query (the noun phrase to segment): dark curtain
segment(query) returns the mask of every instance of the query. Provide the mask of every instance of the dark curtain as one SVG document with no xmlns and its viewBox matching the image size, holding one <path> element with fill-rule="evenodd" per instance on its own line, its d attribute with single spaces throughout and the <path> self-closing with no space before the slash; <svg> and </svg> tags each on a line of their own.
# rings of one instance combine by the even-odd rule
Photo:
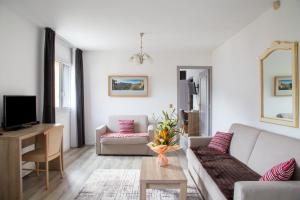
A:
<svg viewBox="0 0 300 200">
<path fill-rule="evenodd" d="M 54 69 L 55 63 L 55 33 L 52 29 L 48 28 L 45 28 L 45 35 L 44 56 L 44 93 L 43 114 L 43 123 L 55 123 L 55 73 Z"/>
<path fill-rule="evenodd" d="M 84 86 L 83 81 L 84 83 L 83 76 L 83 65 L 82 50 L 78 49 L 76 49 L 75 60 L 75 70 L 76 90 L 76 102 L 77 122 L 77 137 L 78 147 L 81 147 L 85 145 L 85 134 L 84 115 Z"/>
</svg>

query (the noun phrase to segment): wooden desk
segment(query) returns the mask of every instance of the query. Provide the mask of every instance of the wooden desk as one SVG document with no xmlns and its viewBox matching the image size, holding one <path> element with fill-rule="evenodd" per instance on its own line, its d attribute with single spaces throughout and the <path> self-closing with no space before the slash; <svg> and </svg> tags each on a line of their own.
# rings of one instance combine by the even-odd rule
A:
<svg viewBox="0 0 300 200">
<path fill-rule="evenodd" d="M 43 133 L 58 128 L 63 132 L 63 125 L 57 124 L 39 124 L 33 126 L 29 128 L 22 129 L 15 131 L 4 132 L 1 129 L 0 132 L 4 135 L 0 135 L 0 200 L 21 200 L 23 191 L 22 184 L 22 148 L 35 143 L 36 146 L 42 145 L 41 137 Z M 58 162 L 55 160 L 48 166 L 52 169 L 59 170 Z M 63 151 L 63 144 L 61 144 L 61 148 Z M 61 154 L 62 158 L 63 158 L 63 153 Z"/>
</svg>

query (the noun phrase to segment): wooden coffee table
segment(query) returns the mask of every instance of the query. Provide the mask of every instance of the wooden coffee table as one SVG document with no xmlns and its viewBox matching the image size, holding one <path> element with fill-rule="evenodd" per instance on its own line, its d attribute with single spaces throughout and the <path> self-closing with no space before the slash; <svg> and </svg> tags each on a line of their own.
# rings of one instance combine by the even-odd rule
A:
<svg viewBox="0 0 300 200">
<path fill-rule="evenodd" d="M 157 161 L 157 157 L 143 157 L 142 164 L 140 176 L 140 200 L 146 200 L 146 189 L 180 189 L 180 200 L 185 200 L 187 191 L 187 180 L 179 161 L 176 157 L 169 157 L 169 165 L 165 167 L 160 167 Z"/>
</svg>

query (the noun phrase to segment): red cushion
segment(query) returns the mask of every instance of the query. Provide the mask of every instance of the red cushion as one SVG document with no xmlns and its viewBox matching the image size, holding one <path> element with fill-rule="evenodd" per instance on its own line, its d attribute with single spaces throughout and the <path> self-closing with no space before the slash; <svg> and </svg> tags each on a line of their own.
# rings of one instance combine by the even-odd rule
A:
<svg viewBox="0 0 300 200">
<path fill-rule="evenodd" d="M 125 134 L 129 134 L 134 133 L 134 120 L 119 120 L 119 129 L 120 131 L 118 132 Z"/>
<path fill-rule="evenodd" d="M 232 137 L 233 134 L 232 133 L 218 132 L 217 132 L 212 139 L 209 144 L 208 147 L 219 151 L 223 153 L 227 153 L 230 146 L 230 144 Z"/>
<path fill-rule="evenodd" d="M 291 159 L 285 162 L 279 164 L 273 167 L 263 175 L 260 179 L 260 181 L 285 181 L 290 180 L 294 172 L 296 163 L 294 158 Z"/>
</svg>

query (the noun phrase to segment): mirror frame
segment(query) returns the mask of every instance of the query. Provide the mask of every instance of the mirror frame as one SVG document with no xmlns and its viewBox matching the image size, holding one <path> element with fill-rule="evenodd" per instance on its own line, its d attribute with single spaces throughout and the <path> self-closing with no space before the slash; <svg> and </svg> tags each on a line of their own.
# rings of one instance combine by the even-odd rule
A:
<svg viewBox="0 0 300 200">
<path fill-rule="evenodd" d="M 260 57 L 260 121 L 275 124 L 292 127 L 298 128 L 299 126 L 299 99 L 298 95 L 299 91 L 298 74 L 298 42 L 278 41 L 276 41 L 272 43 L 271 47 L 266 50 Z M 263 66 L 263 61 L 273 52 L 277 50 L 291 50 L 293 58 L 293 70 L 292 68 L 293 74 L 293 108 L 293 115 L 294 117 L 292 121 L 283 119 L 277 118 L 268 117 L 264 116 L 264 88 L 263 71 L 264 73 Z"/>
</svg>

